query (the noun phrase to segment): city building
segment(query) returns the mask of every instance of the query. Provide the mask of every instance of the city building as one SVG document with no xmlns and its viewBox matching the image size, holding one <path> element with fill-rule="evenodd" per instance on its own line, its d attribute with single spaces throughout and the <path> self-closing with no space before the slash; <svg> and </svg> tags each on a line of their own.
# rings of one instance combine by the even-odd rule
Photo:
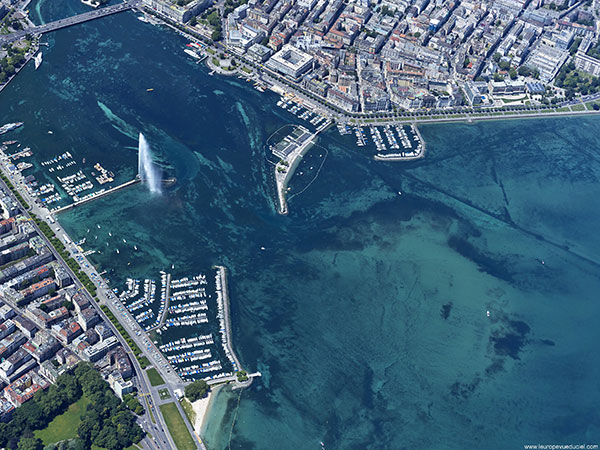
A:
<svg viewBox="0 0 600 450">
<path fill-rule="evenodd" d="M 185 23 L 208 7 L 210 0 L 194 0 L 183 6 L 178 5 L 176 1 L 164 0 L 143 0 L 143 4 L 147 7 L 168 18 L 176 22 Z"/>
<path fill-rule="evenodd" d="M 285 44 L 282 49 L 272 56 L 267 63 L 268 67 L 292 78 L 297 79 L 311 68 L 313 61 L 313 57 L 297 49 L 289 44 Z"/>
<path fill-rule="evenodd" d="M 4 388 L 4 395 L 16 408 L 32 398 L 37 391 L 44 390 L 51 384 L 48 381 L 33 371 L 31 371 L 17 379 Z"/>
</svg>

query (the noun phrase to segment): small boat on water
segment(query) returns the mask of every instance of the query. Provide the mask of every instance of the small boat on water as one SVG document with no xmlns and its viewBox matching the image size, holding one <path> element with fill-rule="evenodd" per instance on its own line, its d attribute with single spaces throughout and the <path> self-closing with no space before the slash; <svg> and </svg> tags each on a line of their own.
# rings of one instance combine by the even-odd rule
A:
<svg viewBox="0 0 600 450">
<path fill-rule="evenodd" d="M 116 248 L 116 253 L 119 254 L 120 253 L 118 248 L 117 250 Z"/>
<path fill-rule="evenodd" d="M 147 92 L 151 92 L 154 91 L 154 88 L 150 88 L 146 89 Z"/>
<path fill-rule="evenodd" d="M 34 57 L 35 69 L 36 71 L 40 66 L 42 62 L 42 57 L 43 55 L 41 51 Z"/>
<path fill-rule="evenodd" d="M 97 223 L 97 228 L 99 229 L 102 227 L 98 224 Z"/>
<path fill-rule="evenodd" d="M 112 237 L 112 233 L 110 232 L 107 234 L 111 237 Z"/>
<path fill-rule="evenodd" d="M 190 56 L 196 59 L 201 59 L 202 57 L 195 52 L 191 50 L 186 48 L 185 50 L 184 48 L 184 52 Z"/>
<path fill-rule="evenodd" d="M 122 239 L 124 243 L 127 243 L 126 239 Z"/>
<path fill-rule="evenodd" d="M 134 250 L 136 250 L 137 252 L 138 249 L 136 245 L 134 245 Z"/>
</svg>

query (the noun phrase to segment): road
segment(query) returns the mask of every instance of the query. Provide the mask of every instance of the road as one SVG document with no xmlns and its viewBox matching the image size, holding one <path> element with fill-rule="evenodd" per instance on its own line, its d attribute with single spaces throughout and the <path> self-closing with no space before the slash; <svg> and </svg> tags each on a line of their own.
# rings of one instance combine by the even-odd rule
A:
<svg viewBox="0 0 600 450">
<path fill-rule="evenodd" d="M 20 39 L 29 34 L 32 35 L 47 33 L 81 23 L 110 15 L 131 9 L 138 6 L 139 0 L 130 0 L 119 4 L 101 8 L 85 13 L 37 26 L 30 27 L 7 35 L 0 36 L 0 46 Z"/>
</svg>

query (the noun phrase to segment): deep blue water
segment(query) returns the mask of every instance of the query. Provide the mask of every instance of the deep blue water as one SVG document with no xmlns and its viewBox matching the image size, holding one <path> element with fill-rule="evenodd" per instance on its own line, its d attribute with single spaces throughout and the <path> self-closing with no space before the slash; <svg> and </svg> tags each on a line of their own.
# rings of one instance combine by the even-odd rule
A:
<svg viewBox="0 0 600 450">
<path fill-rule="evenodd" d="M 423 161 L 407 164 L 377 163 L 334 130 L 322 137 L 312 156 L 328 151 L 318 178 L 301 194 L 291 199 L 289 217 L 275 214 L 262 146 L 271 132 L 296 119 L 276 107 L 277 96 L 259 93 L 242 80 L 213 77 L 182 53 L 186 42 L 171 32 L 139 22 L 130 12 L 52 34 L 39 71 L 29 67 L 0 95 L 0 121 L 24 120 L 25 126 L 13 135 L 34 149 L 38 161 L 66 150 L 115 172 L 124 180 L 135 175 L 137 132 L 144 131 L 163 169 L 179 182 L 161 197 L 152 196 L 139 185 L 63 214 L 60 219 L 76 240 L 100 224 L 98 243 L 89 242 L 87 248 L 102 250 L 108 231 L 141 249 L 92 255 L 92 259 L 118 288 L 127 276 L 153 277 L 173 264 L 175 276 L 198 273 L 216 263 L 228 266 L 236 350 L 246 368 L 263 372 L 262 379 L 240 394 L 220 391 L 204 436 L 210 449 L 319 449 L 322 440 L 327 449 L 513 449 L 528 443 L 596 443 L 600 442 L 598 332 L 600 276 L 600 208 L 600 118 L 568 118 L 422 126 L 429 153 Z M 45 22 L 81 5 L 46 1 L 39 9 Z M 296 191 L 307 184 L 299 180 L 291 186 Z"/>
</svg>

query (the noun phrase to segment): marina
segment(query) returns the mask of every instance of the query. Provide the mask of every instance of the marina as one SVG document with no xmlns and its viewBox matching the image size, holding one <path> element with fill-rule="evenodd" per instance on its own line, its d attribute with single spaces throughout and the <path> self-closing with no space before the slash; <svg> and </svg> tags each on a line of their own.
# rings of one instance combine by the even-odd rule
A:
<svg viewBox="0 0 600 450">
<path fill-rule="evenodd" d="M 132 317 L 140 327 L 139 333 L 148 333 L 153 342 L 164 356 L 173 370 L 186 382 L 196 379 L 215 380 L 231 377 L 239 370 L 240 365 L 232 350 L 228 319 L 228 304 L 224 268 L 216 267 L 212 276 L 207 273 L 200 273 L 190 277 L 173 278 L 163 270 L 159 282 L 152 279 L 127 279 L 125 288 L 113 302 L 123 314 Z"/>
<path fill-rule="evenodd" d="M 85 158 L 82 158 L 81 167 L 70 151 L 65 151 L 38 162 L 35 159 L 34 153 L 30 147 L 21 148 L 21 143 L 15 139 L 4 141 L 0 147 L 0 155 L 7 163 L 8 170 L 13 174 L 21 176 L 28 191 L 38 199 L 41 205 L 48 206 L 51 212 L 56 213 L 69 209 L 76 205 L 90 201 L 140 181 L 138 177 L 115 186 L 110 185 L 116 181 L 114 173 L 102 166 L 100 162 L 96 163 L 91 171 L 85 167 Z M 20 121 L 7 124 L 0 128 L 0 133 L 11 131 L 23 125 Z M 38 178 L 47 181 L 40 184 Z"/>
<path fill-rule="evenodd" d="M 327 128 L 332 122 L 320 113 L 316 112 L 314 107 L 300 100 L 294 96 L 288 95 L 282 95 L 277 103 L 278 106 L 283 109 L 294 115 L 300 119 L 307 122 L 318 130 Z"/>
<path fill-rule="evenodd" d="M 338 123 L 337 128 L 340 135 L 345 136 L 351 134 L 353 129 L 356 140 L 356 146 L 370 151 L 374 148 L 374 152 L 373 156 L 376 160 L 385 161 L 406 161 L 419 159 L 423 157 L 425 153 L 425 145 L 417 126 L 414 124 L 390 124 L 382 126 L 352 126 Z"/>
</svg>

